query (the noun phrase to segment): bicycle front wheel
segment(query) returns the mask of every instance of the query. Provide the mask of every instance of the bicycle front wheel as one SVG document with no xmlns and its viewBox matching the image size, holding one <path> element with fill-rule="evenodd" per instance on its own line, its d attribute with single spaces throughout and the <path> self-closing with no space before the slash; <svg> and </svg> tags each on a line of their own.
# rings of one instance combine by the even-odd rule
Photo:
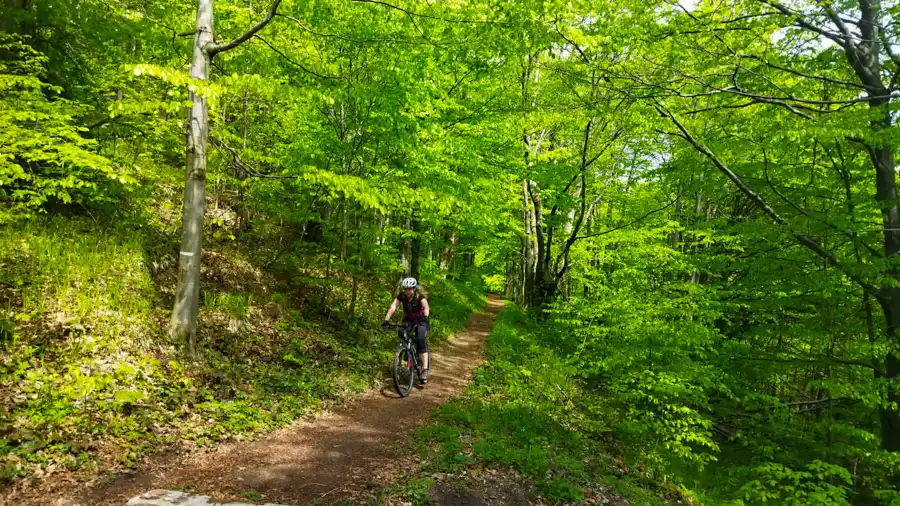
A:
<svg viewBox="0 0 900 506">
<path fill-rule="evenodd" d="M 404 397 L 408 396 L 412 388 L 414 380 L 414 361 L 407 347 L 401 345 L 396 351 L 392 367 L 392 376 L 395 388 L 400 397 Z"/>
</svg>

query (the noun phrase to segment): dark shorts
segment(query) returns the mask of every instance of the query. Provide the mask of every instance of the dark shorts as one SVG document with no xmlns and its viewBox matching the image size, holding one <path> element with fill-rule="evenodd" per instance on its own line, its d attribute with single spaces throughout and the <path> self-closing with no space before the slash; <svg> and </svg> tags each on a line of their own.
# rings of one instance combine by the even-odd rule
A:
<svg viewBox="0 0 900 506">
<path fill-rule="evenodd" d="M 413 327 L 415 342 L 418 353 L 428 353 L 427 338 L 427 334 L 430 329 L 430 323 L 425 321 L 411 320 L 406 320 L 404 319 L 402 323 L 404 326 Z"/>
</svg>

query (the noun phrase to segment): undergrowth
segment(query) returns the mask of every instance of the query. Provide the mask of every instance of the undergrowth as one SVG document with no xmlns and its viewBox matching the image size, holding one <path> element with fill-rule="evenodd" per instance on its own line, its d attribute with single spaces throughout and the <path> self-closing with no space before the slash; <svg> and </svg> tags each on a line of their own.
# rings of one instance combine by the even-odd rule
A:
<svg viewBox="0 0 900 506">
<path fill-rule="evenodd" d="M 541 339 L 539 328 L 528 320 L 525 314 L 515 307 L 508 307 L 500 316 L 487 342 L 486 364 L 476 369 L 474 382 L 463 395 L 444 405 L 436 412 L 433 422 L 418 431 L 416 439 L 423 462 L 422 473 L 470 474 L 486 467 L 510 471 L 535 484 L 533 492 L 551 503 L 594 503 L 611 494 L 631 500 L 633 504 L 662 504 L 661 500 L 631 481 L 601 443 L 585 434 L 584 419 L 576 405 L 586 393 L 580 391 L 574 378 L 576 371 Z"/>
<path fill-rule="evenodd" d="M 239 440 L 281 427 L 298 416 L 380 383 L 385 376 L 395 336 L 376 327 L 390 301 L 392 282 L 379 274 L 362 277 L 355 319 L 345 321 L 312 313 L 300 295 L 309 289 L 278 278 L 258 266 L 240 244 L 210 245 L 204 273 L 199 359 L 188 358 L 166 335 L 170 286 L 160 281 L 171 268 L 158 238 L 130 224 L 100 226 L 86 219 L 55 217 L 0 229 L 0 467 L 3 485 L 14 485 L 26 477 L 49 478 L 68 471 L 84 477 L 135 466 L 145 455 L 164 447 L 203 448 L 224 440 Z M 425 279 L 431 292 L 433 343 L 440 342 L 464 326 L 471 312 L 483 309 L 484 298 L 477 290 L 445 280 Z M 332 299 L 346 295 L 337 289 L 330 292 Z"/>
</svg>

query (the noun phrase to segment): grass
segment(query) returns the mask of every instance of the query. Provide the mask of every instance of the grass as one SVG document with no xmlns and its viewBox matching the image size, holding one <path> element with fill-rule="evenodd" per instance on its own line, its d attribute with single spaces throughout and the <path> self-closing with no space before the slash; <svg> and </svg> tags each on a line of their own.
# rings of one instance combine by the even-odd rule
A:
<svg viewBox="0 0 900 506">
<path fill-rule="evenodd" d="M 534 483 L 534 493 L 551 503 L 583 503 L 601 493 L 613 491 L 618 495 L 632 499 L 632 504 L 662 504 L 657 498 L 615 475 L 615 463 L 600 443 L 586 436 L 578 423 L 581 415 L 575 405 L 581 395 L 571 367 L 545 344 L 539 332 L 518 308 L 510 307 L 499 315 L 496 325 L 487 342 L 487 364 L 476 370 L 474 382 L 464 394 L 441 407 L 436 413 L 432 423 L 418 431 L 416 439 L 423 462 L 422 473 L 458 474 L 487 467 L 513 472 Z"/>
<path fill-rule="evenodd" d="M 370 497 L 368 502 L 364 503 L 376 506 L 395 503 L 391 499 L 398 498 L 402 500 L 401 504 L 408 504 L 412 506 L 423 506 L 428 504 L 429 494 L 429 490 L 434 482 L 432 478 L 425 476 L 413 476 L 396 483 L 387 486 L 378 491 L 374 497 Z"/>
<path fill-rule="evenodd" d="M 146 318 L 153 306 L 155 291 L 152 281 L 146 272 L 142 240 L 136 234 L 114 229 L 86 233 L 87 223 L 53 218 L 38 224 L 30 223 L 27 228 L 7 227 L 0 230 L 0 286 L 20 289 L 21 298 L 19 320 L 28 321 L 29 317 L 39 313 L 65 309 L 68 319 L 96 319 L 128 321 Z M 7 301 L 6 311 L 12 309 L 12 301 Z M 111 331 L 122 331 L 120 327 Z"/>
<path fill-rule="evenodd" d="M 90 220 L 59 217 L 31 221 L 0 229 L 0 480 L 10 484 L 25 476 L 48 477 L 65 472 L 89 475 L 133 466 L 153 450 L 175 446 L 206 447 L 223 440 L 245 439 L 282 426 L 299 416 L 379 383 L 387 370 L 395 336 L 377 328 L 389 301 L 388 282 L 375 275 L 362 279 L 356 319 L 346 323 L 317 317 L 292 295 L 300 290 L 257 267 L 236 243 L 221 249 L 213 243 L 208 265 L 212 278 L 204 283 L 199 336 L 202 360 L 188 360 L 165 334 L 172 277 L 166 242 L 131 225 L 97 224 Z M 471 312 L 483 309 L 484 296 L 476 290 L 453 282 L 426 279 L 432 294 L 434 343 L 440 342 L 464 326 Z M 333 299 L 347 295 L 335 289 Z"/>
<path fill-rule="evenodd" d="M 424 283 L 428 283 L 429 291 L 429 301 L 432 308 L 432 331 L 429 335 L 429 344 L 439 344 L 464 327 L 473 312 L 482 311 L 487 301 L 486 297 L 480 289 L 469 285 L 436 278 L 431 279 L 425 278 Z"/>
</svg>

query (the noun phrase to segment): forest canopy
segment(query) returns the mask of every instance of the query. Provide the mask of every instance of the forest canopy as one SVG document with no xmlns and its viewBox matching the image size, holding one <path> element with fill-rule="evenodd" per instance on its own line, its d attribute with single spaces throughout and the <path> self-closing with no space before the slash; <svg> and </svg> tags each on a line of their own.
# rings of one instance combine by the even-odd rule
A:
<svg viewBox="0 0 900 506">
<path fill-rule="evenodd" d="M 234 250 L 302 295 L 300 305 L 334 313 L 359 329 L 377 312 L 359 309 L 376 285 L 395 283 L 402 276 L 465 279 L 526 309 L 539 346 L 552 351 L 578 394 L 555 416 L 592 440 L 614 436 L 622 458 L 640 464 L 640 478 L 709 504 L 900 504 L 900 220 L 894 147 L 898 145 L 895 108 L 900 87 L 900 3 L 872 0 L 587 1 L 249 0 L 77 0 L 5 0 L 0 6 L 0 281 L 0 337 L 5 345 L 0 391 L 15 391 L 27 375 L 23 363 L 58 345 L 38 338 L 58 307 L 71 295 L 45 290 L 50 267 L 64 262 L 66 230 L 108 242 L 112 257 L 133 246 L 148 277 L 132 313 L 148 322 L 148 333 L 196 357 L 215 344 L 203 330 L 219 255 Z M 0 440 L 4 454 L 27 453 L 13 434 Z M 63 278 L 85 294 L 96 274 Z M 10 418 L 27 403 L 10 399 L 2 411 Z M 5 480 L 17 480 L 23 466 L 8 464 Z"/>
</svg>

